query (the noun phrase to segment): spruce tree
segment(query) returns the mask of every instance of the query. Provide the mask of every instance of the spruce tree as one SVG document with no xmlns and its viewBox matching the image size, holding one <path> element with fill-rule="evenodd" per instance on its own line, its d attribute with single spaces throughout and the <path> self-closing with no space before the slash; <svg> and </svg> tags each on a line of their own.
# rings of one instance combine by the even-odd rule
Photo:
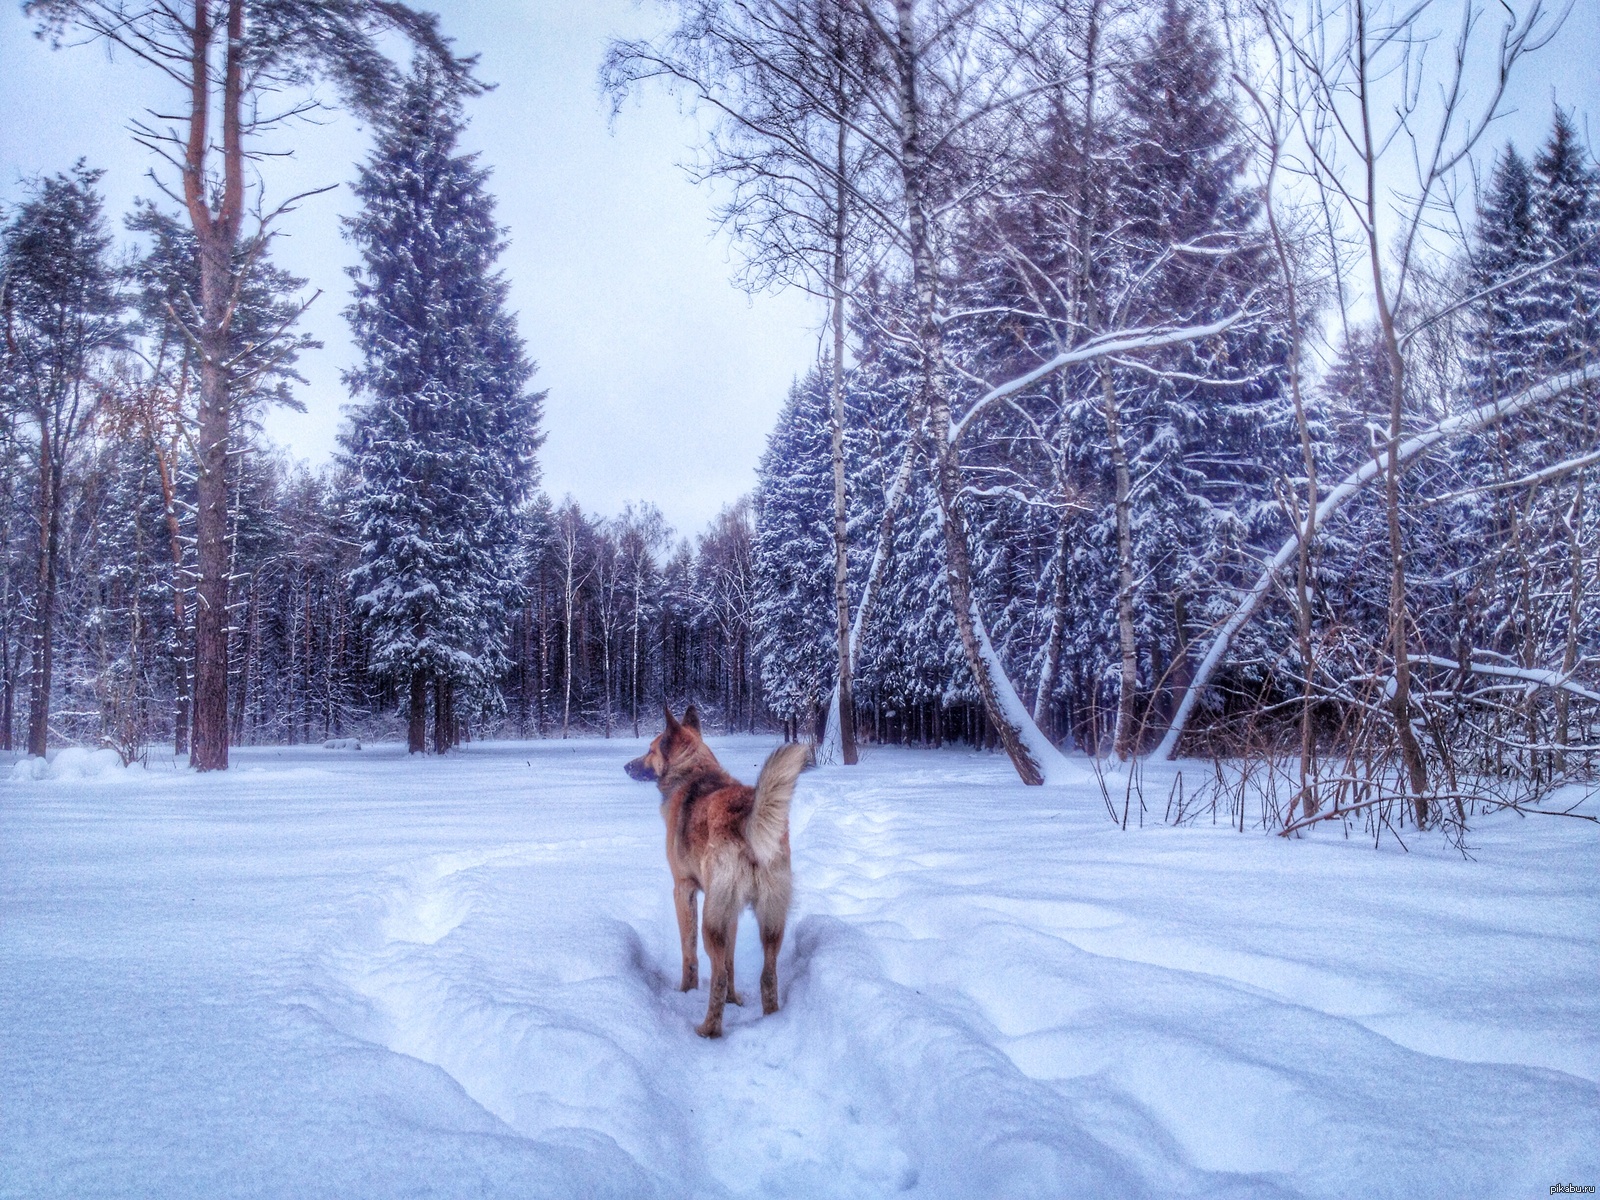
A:
<svg viewBox="0 0 1600 1200">
<path fill-rule="evenodd" d="M 1541 332 L 1546 338 L 1547 369 L 1553 373 L 1595 353 L 1600 341 L 1600 172 L 1583 150 L 1570 117 L 1558 108 L 1555 113 L 1551 135 L 1533 162 L 1533 216 L 1541 257 L 1554 263 L 1549 280 L 1539 290 L 1545 302 L 1537 308 Z"/>
<path fill-rule="evenodd" d="M 832 515 L 833 493 L 829 380 L 815 367 L 792 388 L 759 465 L 754 562 L 758 665 L 769 711 L 784 722 L 812 722 L 827 700 L 836 667 L 837 647 L 829 641 L 832 630 Z"/>
<path fill-rule="evenodd" d="M 459 738 L 460 718 L 493 702 L 505 664 L 505 638 L 518 584 L 518 509 L 535 483 L 542 395 L 527 388 L 533 371 L 507 303 L 507 283 L 495 264 L 506 244 L 487 187 L 488 171 L 456 147 L 465 124 L 459 87 L 424 60 L 415 67 L 354 187 L 363 211 L 347 223 L 347 235 L 362 251 L 348 318 L 364 361 L 347 379 L 361 401 L 352 414 L 347 446 L 356 479 L 353 506 L 362 544 L 361 561 L 352 576 L 356 610 L 364 624 L 375 674 L 400 686 L 409 709 L 408 744 L 412 753 L 424 749 L 427 694 L 433 693 L 435 750 L 448 750 Z"/>
<path fill-rule="evenodd" d="M 1525 386 L 1537 374 L 1543 353 L 1538 327 L 1540 295 L 1549 282 L 1527 274 L 1544 256 L 1535 222 L 1532 179 L 1525 160 L 1509 145 L 1497 162 L 1478 221 L 1476 243 L 1469 266 L 1470 293 L 1484 295 L 1475 308 L 1468 337 L 1465 367 L 1473 403 L 1483 403 Z"/>
<path fill-rule="evenodd" d="M 1242 322 L 1221 336 L 1143 356 L 1138 367 L 1112 370 L 1132 485 L 1129 522 L 1135 582 L 1134 618 L 1143 688 L 1158 688 L 1157 707 L 1188 682 L 1188 645 L 1226 615 L 1256 568 L 1252 549 L 1281 529 L 1275 486 L 1285 471 L 1293 472 L 1293 414 L 1283 386 L 1289 345 L 1278 323 Z M 1250 156 L 1240 119 L 1226 84 L 1226 60 L 1197 3 L 1170 0 L 1122 83 L 1119 139 L 1127 164 L 1110 185 L 1121 226 L 1114 235 L 1116 274 L 1101 285 L 1107 298 L 1120 297 L 1123 325 L 1212 319 L 1246 305 L 1261 307 L 1275 292 L 1279 275 L 1260 233 L 1260 202 L 1246 174 Z"/>
<path fill-rule="evenodd" d="M 123 340 L 123 300 L 110 259 L 111 238 L 106 228 L 98 185 L 101 173 L 79 162 L 71 172 L 38 179 L 0 234 L 0 393 L 0 403 L 27 432 L 34 477 L 35 553 L 29 676 L 28 754 L 43 757 L 48 743 L 52 702 L 57 594 L 63 561 L 71 542 L 64 542 L 64 486 L 68 464 L 94 413 L 97 360 Z"/>
</svg>

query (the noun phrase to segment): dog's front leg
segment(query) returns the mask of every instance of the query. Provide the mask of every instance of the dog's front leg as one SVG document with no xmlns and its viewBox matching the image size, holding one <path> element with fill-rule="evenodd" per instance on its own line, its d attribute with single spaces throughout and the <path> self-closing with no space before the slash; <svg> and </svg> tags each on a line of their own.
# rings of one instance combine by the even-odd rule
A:
<svg viewBox="0 0 1600 1200">
<path fill-rule="evenodd" d="M 682 970 L 680 990 L 687 991 L 696 989 L 698 985 L 698 951 L 696 927 L 695 898 L 697 888 L 692 880 L 677 879 L 674 888 L 674 897 L 682 950 Z"/>
</svg>

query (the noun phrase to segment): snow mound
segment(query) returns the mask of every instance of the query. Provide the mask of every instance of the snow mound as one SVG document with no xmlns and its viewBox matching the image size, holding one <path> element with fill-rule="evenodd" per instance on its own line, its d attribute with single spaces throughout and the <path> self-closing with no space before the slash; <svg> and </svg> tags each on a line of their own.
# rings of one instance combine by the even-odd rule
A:
<svg viewBox="0 0 1600 1200">
<path fill-rule="evenodd" d="M 345 738 L 331 738 L 323 743 L 323 749 L 346 751 L 351 750 L 358 751 L 363 748 L 359 738 L 347 737 Z"/>
<path fill-rule="evenodd" d="M 79 747 L 69 747 L 52 751 L 44 758 L 32 756 L 19 760 L 13 767 L 11 778 L 14 782 L 97 779 L 116 776 L 125 771 L 125 765 L 117 752 L 110 749 L 91 750 Z"/>
</svg>

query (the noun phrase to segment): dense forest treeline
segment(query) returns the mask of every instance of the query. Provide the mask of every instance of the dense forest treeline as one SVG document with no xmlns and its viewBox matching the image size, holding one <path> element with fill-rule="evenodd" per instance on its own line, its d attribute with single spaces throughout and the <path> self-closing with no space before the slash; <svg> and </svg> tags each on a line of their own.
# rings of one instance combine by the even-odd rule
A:
<svg viewBox="0 0 1600 1200">
<path fill-rule="evenodd" d="M 1402 796 L 1418 824 L 1459 815 L 1472 778 L 1550 782 L 1587 771 L 1600 733 L 1600 632 L 1595 349 L 1600 342 L 1600 169 L 1559 103 L 1538 145 L 1490 144 L 1508 74 L 1561 27 L 1538 3 L 1461 28 L 1454 63 L 1422 57 L 1431 10 L 1343 0 L 1218 5 L 1199 0 L 961 4 L 823 0 L 747 5 L 683 0 L 659 40 L 615 44 L 602 75 L 617 100 L 663 80 L 714 116 L 698 171 L 720 183 L 749 286 L 800 285 L 827 301 L 832 344 L 790 393 L 760 465 L 758 488 L 687 542 L 647 502 L 605 518 L 538 491 L 542 394 L 507 300 L 488 169 L 456 147 L 477 82 L 424 21 L 408 71 L 388 63 L 360 100 L 378 119 L 346 232 L 361 253 L 349 315 L 359 352 L 342 455 L 318 471 L 285 460 L 258 431 L 264 405 L 294 402 L 303 283 L 271 267 L 268 230 L 236 243 L 226 327 L 206 324 L 203 238 L 168 205 L 140 204 L 118 246 L 88 167 L 34 181 L 4 215 L 2 738 L 107 741 L 132 756 L 224 714 L 235 744 L 405 730 L 413 750 L 500 731 L 543 736 L 645 729 L 659 703 L 695 701 L 721 729 L 779 728 L 853 759 L 857 741 L 975 742 L 1004 748 L 1028 782 L 1048 777 L 1058 748 L 1293 756 L 1298 788 L 1283 825 Z M 212 361 L 226 362 L 226 463 L 211 462 L 200 410 Z M 202 627 L 218 604 L 221 577 L 226 694 L 204 705 Z M 1403 69 L 1444 86 L 1442 108 L 1383 83 Z M 38 5 L 79 22 L 96 4 Z"/>
</svg>

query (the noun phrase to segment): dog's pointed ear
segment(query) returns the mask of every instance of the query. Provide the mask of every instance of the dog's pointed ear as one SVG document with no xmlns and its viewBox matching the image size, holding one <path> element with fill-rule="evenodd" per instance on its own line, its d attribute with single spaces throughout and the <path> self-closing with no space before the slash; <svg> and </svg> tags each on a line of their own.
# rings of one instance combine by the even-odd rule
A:
<svg viewBox="0 0 1600 1200">
<path fill-rule="evenodd" d="M 691 703 L 686 709 L 683 718 L 683 724 L 698 733 L 701 729 L 700 717 L 695 705 Z"/>
<path fill-rule="evenodd" d="M 670 733 L 676 731 L 679 727 L 679 723 L 671 711 L 670 707 L 663 703 L 663 710 L 667 731 Z"/>
</svg>

